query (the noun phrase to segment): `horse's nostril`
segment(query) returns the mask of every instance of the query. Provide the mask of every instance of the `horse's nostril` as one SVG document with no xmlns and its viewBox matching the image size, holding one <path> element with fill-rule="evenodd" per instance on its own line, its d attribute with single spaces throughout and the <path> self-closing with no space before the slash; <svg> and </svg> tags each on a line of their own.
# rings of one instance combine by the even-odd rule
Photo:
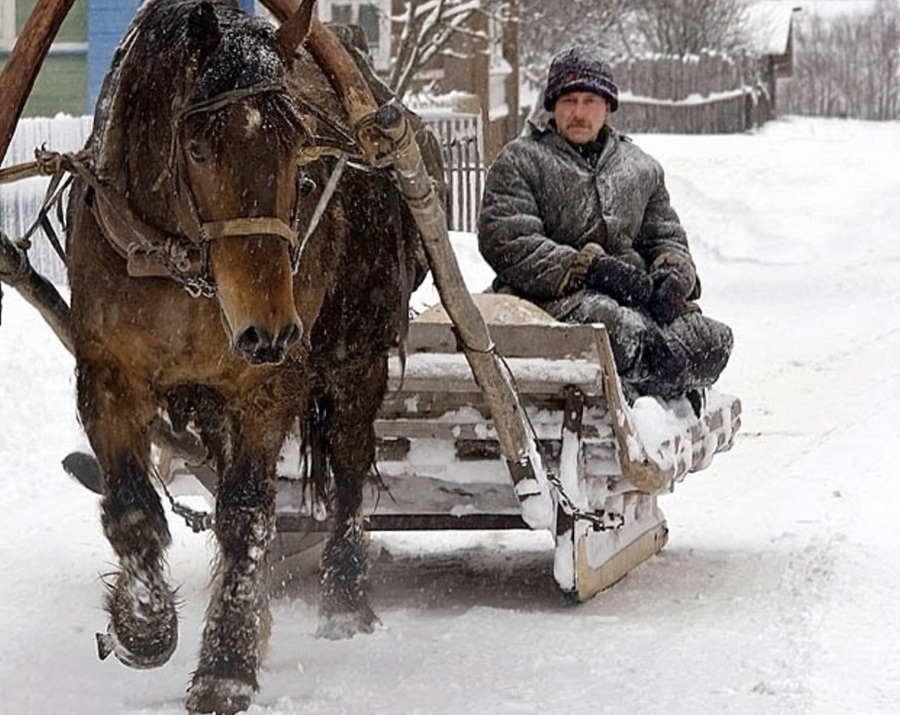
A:
<svg viewBox="0 0 900 715">
<path fill-rule="evenodd" d="M 253 355 L 261 348 L 263 341 L 263 336 L 259 330 L 254 326 L 250 326 L 241 333 L 235 342 L 235 345 L 238 351 L 245 355 Z"/>
<path fill-rule="evenodd" d="M 273 363 L 279 363 L 283 360 L 288 349 L 302 337 L 302 326 L 296 322 L 292 322 L 281 330 L 276 338 L 267 330 L 258 326 L 248 326 L 237 338 L 234 344 L 236 351 L 252 364 Z"/>
<path fill-rule="evenodd" d="M 297 323 L 291 323 L 282 330 L 276 342 L 276 347 L 285 350 L 289 348 L 299 340 L 302 334 L 301 326 Z"/>
</svg>

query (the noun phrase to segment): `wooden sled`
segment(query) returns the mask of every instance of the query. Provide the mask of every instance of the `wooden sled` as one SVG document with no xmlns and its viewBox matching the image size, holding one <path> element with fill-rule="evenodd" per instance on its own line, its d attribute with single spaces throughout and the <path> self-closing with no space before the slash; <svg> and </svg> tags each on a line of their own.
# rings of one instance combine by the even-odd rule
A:
<svg viewBox="0 0 900 715">
<path fill-rule="evenodd" d="M 355 63 L 315 18 L 306 44 L 338 88 L 365 156 L 378 165 L 390 164 L 418 225 L 435 279 L 452 321 L 439 309 L 431 310 L 411 324 L 405 373 L 396 358 L 392 362 L 390 390 L 376 427 L 379 438 L 378 466 L 387 490 L 373 492 L 364 512 L 370 530 L 525 528 L 547 528 L 555 537 L 554 577 L 563 591 L 582 601 L 612 583 L 664 547 L 668 531 L 656 500 L 688 472 L 707 467 L 715 453 L 729 448 L 739 424 L 740 402 L 710 390 L 705 406 L 696 413 L 686 399 L 662 405 L 649 397 L 626 405 L 603 325 L 560 325 L 529 304 L 504 296 L 479 295 L 473 307 L 450 248 L 442 204 L 403 112 L 392 103 L 378 104 Z M 2 158 L 34 75 L 72 0 L 40 0 L 0 78 L 0 88 L 12 87 L 8 109 L 0 113 L 0 154 Z M 285 479 L 278 495 L 278 551 L 283 574 L 301 565 L 308 546 L 330 527 L 307 502 L 288 458 L 292 445 L 285 447 Z M 0 240 L 0 275 L 35 305 L 66 346 L 71 348 L 68 307 L 49 283 L 31 269 L 21 248 Z M 199 447 L 186 436 L 182 444 L 164 429 L 154 431 L 159 472 L 173 493 L 187 477 L 210 493 L 216 486 L 207 468 L 195 461 Z M 263 0 L 282 21 L 289 16 L 295 0 Z M 457 346 L 456 333 L 466 336 L 465 355 Z"/>
<path fill-rule="evenodd" d="M 555 517 L 547 527 L 555 538 L 554 577 L 562 591 L 577 600 L 588 599 L 664 548 L 669 530 L 656 501 L 688 473 L 708 467 L 716 453 L 729 449 L 740 424 L 741 401 L 710 389 L 698 417 L 686 398 L 664 403 L 653 398 L 639 398 L 632 407 L 625 402 L 604 326 L 560 324 L 532 304 L 511 296 L 483 294 L 473 296 L 488 325 L 496 350 L 513 376 L 517 394 L 542 451 L 555 504 Z M 365 507 L 366 526 L 369 531 L 423 530 L 528 529 L 514 483 L 502 457 L 489 410 L 443 309 L 438 305 L 411 322 L 404 373 L 397 358 L 391 358 L 389 391 L 377 423 L 379 473 L 386 489 L 368 489 Z M 278 496 L 276 575 L 285 581 L 315 565 L 318 545 L 331 527 L 308 501 L 288 456 Z M 295 454 L 297 446 L 288 444 L 284 455 Z"/>
</svg>

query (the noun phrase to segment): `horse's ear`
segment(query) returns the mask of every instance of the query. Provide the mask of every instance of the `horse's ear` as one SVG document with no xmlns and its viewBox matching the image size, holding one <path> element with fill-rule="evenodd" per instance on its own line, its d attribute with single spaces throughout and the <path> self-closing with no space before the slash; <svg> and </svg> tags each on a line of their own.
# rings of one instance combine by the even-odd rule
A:
<svg viewBox="0 0 900 715">
<path fill-rule="evenodd" d="M 215 10 L 210 2 L 204 1 L 195 6 L 190 13 L 187 24 L 187 37 L 189 44 L 198 50 L 202 60 L 206 59 L 215 49 L 219 44 L 221 37 L 221 32 Z"/>
<path fill-rule="evenodd" d="M 303 0 L 298 8 L 278 29 L 276 35 L 276 41 L 283 57 L 290 57 L 306 38 L 309 32 L 316 0 Z"/>
</svg>

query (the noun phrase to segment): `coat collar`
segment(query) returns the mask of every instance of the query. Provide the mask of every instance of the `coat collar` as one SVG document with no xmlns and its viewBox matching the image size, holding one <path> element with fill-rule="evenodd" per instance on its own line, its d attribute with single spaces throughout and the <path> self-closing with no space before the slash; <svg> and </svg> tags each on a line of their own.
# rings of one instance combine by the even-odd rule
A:
<svg viewBox="0 0 900 715">
<path fill-rule="evenodd" d="M 532 116 L 527 120 L 528 134 L 535 139 L 549 142 L 561 150 L 572 154 L 587 162 L 584 154 L 559 134 L 556 129 L 552 116 L 547 111 L 541 115 Z M 600 132 L 603 146 L 596 163 L 588 162 L 593 166 L 601 166 L 615 151 L 620 140 L 628 140 L 626 136 L 619 134 L 610 124 L 604 124 Z"/>
</svg>

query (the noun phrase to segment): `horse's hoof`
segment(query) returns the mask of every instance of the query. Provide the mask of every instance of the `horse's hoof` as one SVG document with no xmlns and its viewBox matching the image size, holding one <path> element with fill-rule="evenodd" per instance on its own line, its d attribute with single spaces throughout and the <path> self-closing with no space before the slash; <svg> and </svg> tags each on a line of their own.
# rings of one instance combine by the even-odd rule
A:
<svg viewBox="0 0 900 715">
<path fill-rule="evenodd" d="M 112 653 L 122 664 L 135 669 L 150 669 L 162 666 L 170 659 L 176 648 L 178 639 L 177 622 L 170 628 L 164 629 L 160 632 L 141 638 L 136 637 L 120 638 L 117 633 L 113 622 L 111 620 L 105 634 L 97 633 L 96 637 L 99 660 L 105 660 Z"/>
<path fill-rule="evenodd" d="M 198 714 L 232 715 L 245 711 L 250 707 L 255 689 L 250 685 L 242 681 L 231 678 L 218 678 L 211 676 L 196 677 L 190 688 L 186 703 L 187 712 Z"/>
<path fill-rule="evenodd" d="M 320 614 L 319 623 L 316 633 L 316 637 L 331 640 L 348 639 L 359 633 L 365 634 L 372 633 L 380 621 L 370 608 L 366 608 L 359 612 L 345 612 L 325 614 Z"/>
</svg>

